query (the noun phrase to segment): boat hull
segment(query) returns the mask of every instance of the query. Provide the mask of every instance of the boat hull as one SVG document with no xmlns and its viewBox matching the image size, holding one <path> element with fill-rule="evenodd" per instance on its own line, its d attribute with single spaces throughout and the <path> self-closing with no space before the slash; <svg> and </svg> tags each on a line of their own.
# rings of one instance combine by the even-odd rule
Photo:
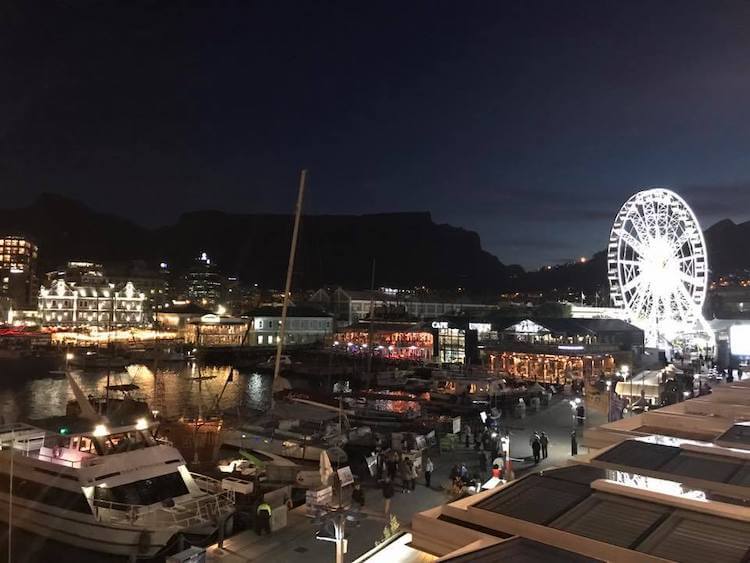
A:
<svg viewBox="0 0 750 563">
<path fill-rule="evenodd" d="M 29 532 L 37 536 L 96 552 L 123 556 L 144 558 L 153 557 L 169 545 L 171 538 L 181 530 L 176 529 L 147 530 L 133 527 L 121 527 L 97 521 L 92 515 L 81 514 L 21 498 L 13 497 L 12 526 Z M 0 492 L 0 521 L 8 524 L 8 505 L 10 497 L 7 493 Z"/>
</svg>

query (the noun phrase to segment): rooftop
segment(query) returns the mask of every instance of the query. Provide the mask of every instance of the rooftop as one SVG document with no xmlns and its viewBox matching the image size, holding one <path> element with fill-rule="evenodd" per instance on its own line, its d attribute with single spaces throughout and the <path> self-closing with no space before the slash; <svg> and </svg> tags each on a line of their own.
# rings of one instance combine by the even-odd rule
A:
<svg viewBox="0 0 750 563">
<path fill-rule="evenodd" d="M 287 310 L 287 317 L 311 317 L 315 318 L 330 317 L 331 315 L 318 308 L 307 306 L 289 306 Z M 282 313 L 282 306 L 263 306 L 249 311 L 242 314 L 242 317 L 281 317 Z"/>
</svg>

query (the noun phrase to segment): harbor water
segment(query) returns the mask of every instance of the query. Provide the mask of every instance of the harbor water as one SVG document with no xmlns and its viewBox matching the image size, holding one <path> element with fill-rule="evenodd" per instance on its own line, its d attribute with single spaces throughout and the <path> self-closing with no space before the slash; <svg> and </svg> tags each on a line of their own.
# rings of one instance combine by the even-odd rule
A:
<svg viewBox="0 0 750 563">
<path fill-rule="evenodd" d="M 272 375 L 254 372 L 251 368 L 235 369 L 231 381 L 226 383 L 231 366 L 207 366 L 199 368 L 194 364 L 169 364 L 156 369 L 142 364 L 132 364 L 123 369 L 96 369 L 92 370 L 70 369 L 71 374 L 86 395 L 104 396 L 108 379 L 110 385 L 133 384 L 139 386 L 132 396 L 146 399 L 151 407 L 164 417 L 175 417 L 197 413 L 199 404 L 204 410 L 213 408 L 220 394 L 219 408 L 224 411 L 239 407 L 256 410 L 265 410 L 271 402 Z M 31 360 L 5 360 L 0 362 L 0 415 L 5 423 L 10 422 L 64 415 L 67 403 L 75 399 L 64 374 L 50 372 L 50 367 L 43 362 Z M 295 389 L 305 383 L 295 382 Z M 118 397 L 117 392 L 111 392 L 112 397 Z"/>
</svg>

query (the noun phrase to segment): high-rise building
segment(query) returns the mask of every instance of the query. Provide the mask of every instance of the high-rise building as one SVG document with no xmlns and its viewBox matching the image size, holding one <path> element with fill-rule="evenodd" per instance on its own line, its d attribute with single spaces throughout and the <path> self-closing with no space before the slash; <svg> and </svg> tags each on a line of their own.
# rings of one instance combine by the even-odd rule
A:
<svg viewBox="0 0 750 563">
<path fill-rule="evenodd" d="M 14 307 L 24 307 L 28 306 L 36 292 L 36 272 L 38 253 L 38 246 L 27 237 L 18 235 L 8 235 L 0 238 L 0 297 L 9 298 Z"/>
<path fill-rule="evenodd" d="M 211 261 L 206 252 L 202 252 L 200 256 L 196 261 L 194 265 L 186 275 L 186 294 L 189 300 L 197 304 L 209 307 L 218 304 L 222 297 L 223 281 L 222 277 L 218 271 L 216 264 Z"/>
</svg>

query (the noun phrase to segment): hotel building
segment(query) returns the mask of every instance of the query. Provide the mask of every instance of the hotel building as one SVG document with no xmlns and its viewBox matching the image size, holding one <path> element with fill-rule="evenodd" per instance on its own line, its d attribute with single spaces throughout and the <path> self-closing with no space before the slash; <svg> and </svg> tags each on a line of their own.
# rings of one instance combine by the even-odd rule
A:
<svg viewBox="0 0 750 563">
<path fill-rule="evenodd" d="M 9 299 L 13 307 L 18 308 L 26 307 L 30 304 L 35 293 L 38 252 L 38 246 L 27 237 L 14 235 L 6 235 L 0 239 L 0 296 Z"/>
<path fill-rule="evenodd" d="M 117 287 L 113 284 L 91 285 L 79 285 L 74 282 L 68 282 L 63 279 L 57 279 L 51 283 L 49 287 L 41 286 L 38 297 L 38 308 L 42 325 L 50 327 L 92 328 L 110 329 L 129 327 L 141 327 L 149 325 L 152 321 L 144 315 L 145 295 L 136 289 L 131 282 Z"/>
</svg>

